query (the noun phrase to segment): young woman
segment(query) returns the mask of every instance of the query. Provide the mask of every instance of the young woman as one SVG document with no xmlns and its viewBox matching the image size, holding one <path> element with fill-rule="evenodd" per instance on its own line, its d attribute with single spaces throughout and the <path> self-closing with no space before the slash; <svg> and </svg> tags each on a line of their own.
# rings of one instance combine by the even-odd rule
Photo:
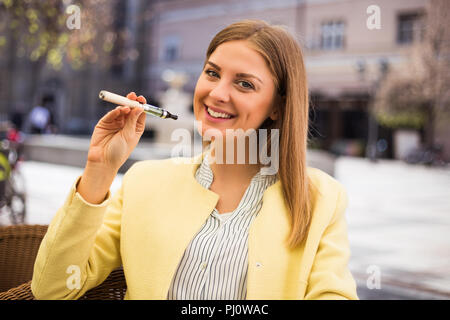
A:
<svg viewBox="0 0 450 320">
<path fill-rule="evenodd" d="M 345 216 L 347 201 L 346 191 L 336 180 L 319 170 L 306 166 L 308 118 L 308 91 L 301 49 L 295 40 L 285 29 L 257 20 L 245 20 L 228 26 L 215 36 L 208 48 L 203 70 L 198 80 L 194 96 L 194 110 L 199 132 L 204 138 L 211 130 L 226 137 L 227 132 L 267 129 L 265 145 L 273 153 L 278 153 L 279 163 L 276 172 L 264 172 L 259 156 L 257 163 L 250 161 L 251 142 L 245 145 L 245 163 L 223 161 L 232 149 L 227 139 L 210 138 L 210 145 L 190 162 L 180 163 L 172 159 L 140 161 L 131 167 L 124 176 L 120 190 L 111 198 L 109 189 L 116 174 L 137 144 L 144 130 L 145 116 L 142 110 L 121 106 L 106 114 L 98 123 L 93 133 L 84 173 L 73 185 L 65 203 L 53 219 L 39 251 L 32 281 L 32 291 L 37 298 L 52 299 L 71 299 L 80 297 L 89 289 L 100 284 L 114 268 L 122 265 L 127 281 L 126 299 L 357 299 L 355 282 L 347 266 L 350 254 Z M 78 275 L 76 285 L 67 285 L 68 276 Z M 144 102 L 144 97 L 129 93 L 128 98 Z M 271 139 L 276 131 L 278 139 Z"/>
</svg>

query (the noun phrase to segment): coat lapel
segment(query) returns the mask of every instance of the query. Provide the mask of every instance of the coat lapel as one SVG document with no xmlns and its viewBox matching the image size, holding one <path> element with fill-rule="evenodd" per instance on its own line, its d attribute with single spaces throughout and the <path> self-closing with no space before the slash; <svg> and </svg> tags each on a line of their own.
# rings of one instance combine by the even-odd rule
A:
<svg viewBox="0 0 450 320">
<path fill-rule="evenodd" d="M 163 261 L 160 261 L 160 273 L 155 273 L 155 278 L 151 281 L 156 281 L 158 290 L 156 299 L 166 299 L 171 282 L 184 253 L 190 242 L 203 225 L 217 204 L 219 196 L 210 190 L 206 189 L 199 184 L 195 178 L 195 173 L 202 159 L 202 154 L 191 159 L 190 163 L 179 165 L 175 165 L 175 170 L 180 170 L 174 174 L 182 177 L 179 183 L 174 184 L 172 191 L 177 200 L 165 203 L 165 207 L 164 211 L 166 215 L 165 219 L 161 219 L 165 225 L 166 234 L 162 237 L 170 240 L 165 243 L 165 249 L 168 253 Z M 190 168 L 186 171 L 186 165 Z"/>
<path fill-rule="evenodd" d="M 247 299 L 251 300 L 256 299 L 298 299 L 307 284 L 300 279 L 300 262 L 303 252 L 303 248 L 292 250 L 287 247 L 286 239 L 290 231 L 290 227 L 288 211 L 282 192 L 282 186 L 279 180 L 274 185 L 270 186 L 265 192 L 263 196 L 263 205 L 258 215 L 254 220 L 250 228 L 249 235 L 249 258 L 247 292 Z"/>
</svg>

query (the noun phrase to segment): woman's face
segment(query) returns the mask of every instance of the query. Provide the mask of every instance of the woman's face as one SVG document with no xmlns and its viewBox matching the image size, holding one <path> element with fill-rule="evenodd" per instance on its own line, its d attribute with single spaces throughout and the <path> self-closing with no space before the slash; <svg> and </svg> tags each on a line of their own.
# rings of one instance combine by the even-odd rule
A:
<svg viewBox="0 0 450 320">
<path fill-rule="evenodd" d="M 243 129 L 245 133 L 249 129 L 257 129 L 269 115 L 274 121 L 276 117 L 273 106 L 275 86 L 271 73 L 262 56 L 248 45 L 246 40 L 226 42 L 218 46 L 208 59 L 199 78 L 195 89 L 193 102 L 195 118 L 202 124 L 200 135 L 204 136 L 205 131 L 209 129 L 218 129 L 225 138 L 226 129 Z M 207 112 L 207 108 L 216 112 L 211 115 Z M 224 118 L 224 114 L 231 115 Z"/>
</svg>

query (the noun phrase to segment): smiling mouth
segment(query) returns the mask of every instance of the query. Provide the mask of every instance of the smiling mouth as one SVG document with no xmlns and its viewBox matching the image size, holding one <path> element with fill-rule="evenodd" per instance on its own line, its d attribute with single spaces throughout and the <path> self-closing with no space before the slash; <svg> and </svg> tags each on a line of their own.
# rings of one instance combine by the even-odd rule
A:
<svg viewBox="0 0 450 320">
<path fill-rule="evenodd" d="M 209 115 L 214 118 L 219 119 L 231 119 L 235 117 L 235 116 L 224 113 L 216 112 L 211 109 L 206 105 L 204 104 L 205 109 L 208 114 Z"/>
</svg>

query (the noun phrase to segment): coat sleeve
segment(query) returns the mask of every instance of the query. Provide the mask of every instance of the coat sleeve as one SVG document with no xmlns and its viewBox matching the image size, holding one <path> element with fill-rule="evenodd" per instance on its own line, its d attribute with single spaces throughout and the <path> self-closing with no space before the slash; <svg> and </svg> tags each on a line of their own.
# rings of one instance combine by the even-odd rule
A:
<svg viewBox="0 0 450 320">
<path fill-rule="evenodd" d="M 111 199 L 109 191 L 103 203 L 96 205 L 86 202 L 75 189 L 81 177 L 80 176 L 72 186 L 63 206 L 57 212 L 50 224 L 47 232 L 40 246 L 35 263 L 31 286 L 32 292 L 37 299 L 78 299 L 88 290 L 102 283 L 114 268 L 121 266 L 120 247 L 120 239 L 123 185 Z"/>
<path fill-rule="evenodd" d="M 339 191 L 335 211 L 329 224 L 322 235 L 309 278 L 305 299 L 325 299 L 330 300 L 351 299 L 358 300 L 355 282 L 348 267 L 348 263 L 350 256 L 350 250 L 345 216 L 345 212 L 348 202 L 348 198 L 345 189 L 339 185 Z"/>
</svg>

